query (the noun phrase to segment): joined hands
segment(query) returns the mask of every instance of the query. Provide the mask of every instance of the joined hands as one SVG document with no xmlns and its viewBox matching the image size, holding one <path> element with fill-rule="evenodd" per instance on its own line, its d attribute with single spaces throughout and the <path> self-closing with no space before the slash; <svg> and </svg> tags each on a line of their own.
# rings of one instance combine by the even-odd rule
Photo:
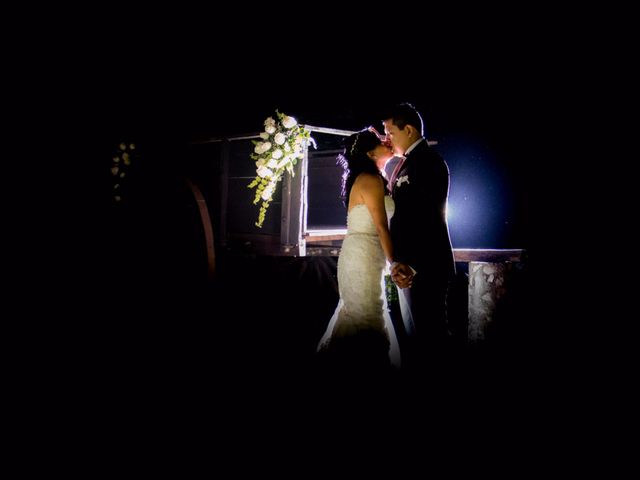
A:
<svg viewBox="0 0 640 480">
<path fill-rule="evenodd" d="M 391 275 L 392 279 L 397 286 L 402 289 L 411 287 L 415 273 L 413 269 L 409 265 L 397 262 L 394 262 L 391 267 Z"/>
</svg>

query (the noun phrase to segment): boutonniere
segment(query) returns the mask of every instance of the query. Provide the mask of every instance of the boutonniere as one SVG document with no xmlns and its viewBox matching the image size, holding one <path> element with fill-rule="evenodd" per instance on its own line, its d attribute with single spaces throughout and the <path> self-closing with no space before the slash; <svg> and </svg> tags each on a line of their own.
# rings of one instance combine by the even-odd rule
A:
<svg viewBox="0 0 640 480">
<path fill-rule="evenodd" d="M 398 178 L 397 177 L 396 183 L 396 187 L 400 187 L 403 183 L 410 183 L 408 175 L 405 175 Z"/>
</svg>

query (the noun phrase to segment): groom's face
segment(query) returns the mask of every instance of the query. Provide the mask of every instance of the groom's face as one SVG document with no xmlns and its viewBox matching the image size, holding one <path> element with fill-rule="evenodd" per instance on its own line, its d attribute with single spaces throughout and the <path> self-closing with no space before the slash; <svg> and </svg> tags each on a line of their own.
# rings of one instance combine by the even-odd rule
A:
<svg viewBox="0 0 640 480">
<path fill-rule="evenodd" d="M 396 155 L 403 155 L 411 144 L 409 133 L 410 133 L 408 129 L 400 129 L 395 125 L 391 119 L 383 121 L 386 137 L 391 143 L 393 150 Z"/>
</svg>

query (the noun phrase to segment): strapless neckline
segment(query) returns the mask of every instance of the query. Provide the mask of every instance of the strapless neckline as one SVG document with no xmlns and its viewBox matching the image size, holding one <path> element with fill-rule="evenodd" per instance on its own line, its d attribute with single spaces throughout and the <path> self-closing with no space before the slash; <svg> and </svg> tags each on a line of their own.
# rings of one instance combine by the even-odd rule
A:
<svg viewBox="0 0 640 480">
<path fill-rule="evenodd" d="M 367 205 L 364 203 L 362 203 L 360 204 L 355 205 L 348 210 L 348 214 L 349 214 L 358 207 L 365 206 Z"/>
</svg>

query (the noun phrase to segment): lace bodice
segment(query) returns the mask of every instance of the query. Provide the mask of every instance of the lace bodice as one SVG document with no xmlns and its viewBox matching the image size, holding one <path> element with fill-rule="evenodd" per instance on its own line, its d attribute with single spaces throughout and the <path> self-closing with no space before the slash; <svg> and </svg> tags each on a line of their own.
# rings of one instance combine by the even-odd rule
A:
<svg viewBox="0 0 640 480">
<path fill-rule="evenodd" d="M 373 219 L 368 209 L 365 204 L 360 204 L 351 208 L 347 216 L 347 232 L 350 234 L 356 233 L 365 234 L 377 234 Z M 385 196 L 384 198 L 386 214 L 388 220 L 393 216 L 395 209 L 395 204 L 393 200 L 390 196 Z"/>
</svg>

